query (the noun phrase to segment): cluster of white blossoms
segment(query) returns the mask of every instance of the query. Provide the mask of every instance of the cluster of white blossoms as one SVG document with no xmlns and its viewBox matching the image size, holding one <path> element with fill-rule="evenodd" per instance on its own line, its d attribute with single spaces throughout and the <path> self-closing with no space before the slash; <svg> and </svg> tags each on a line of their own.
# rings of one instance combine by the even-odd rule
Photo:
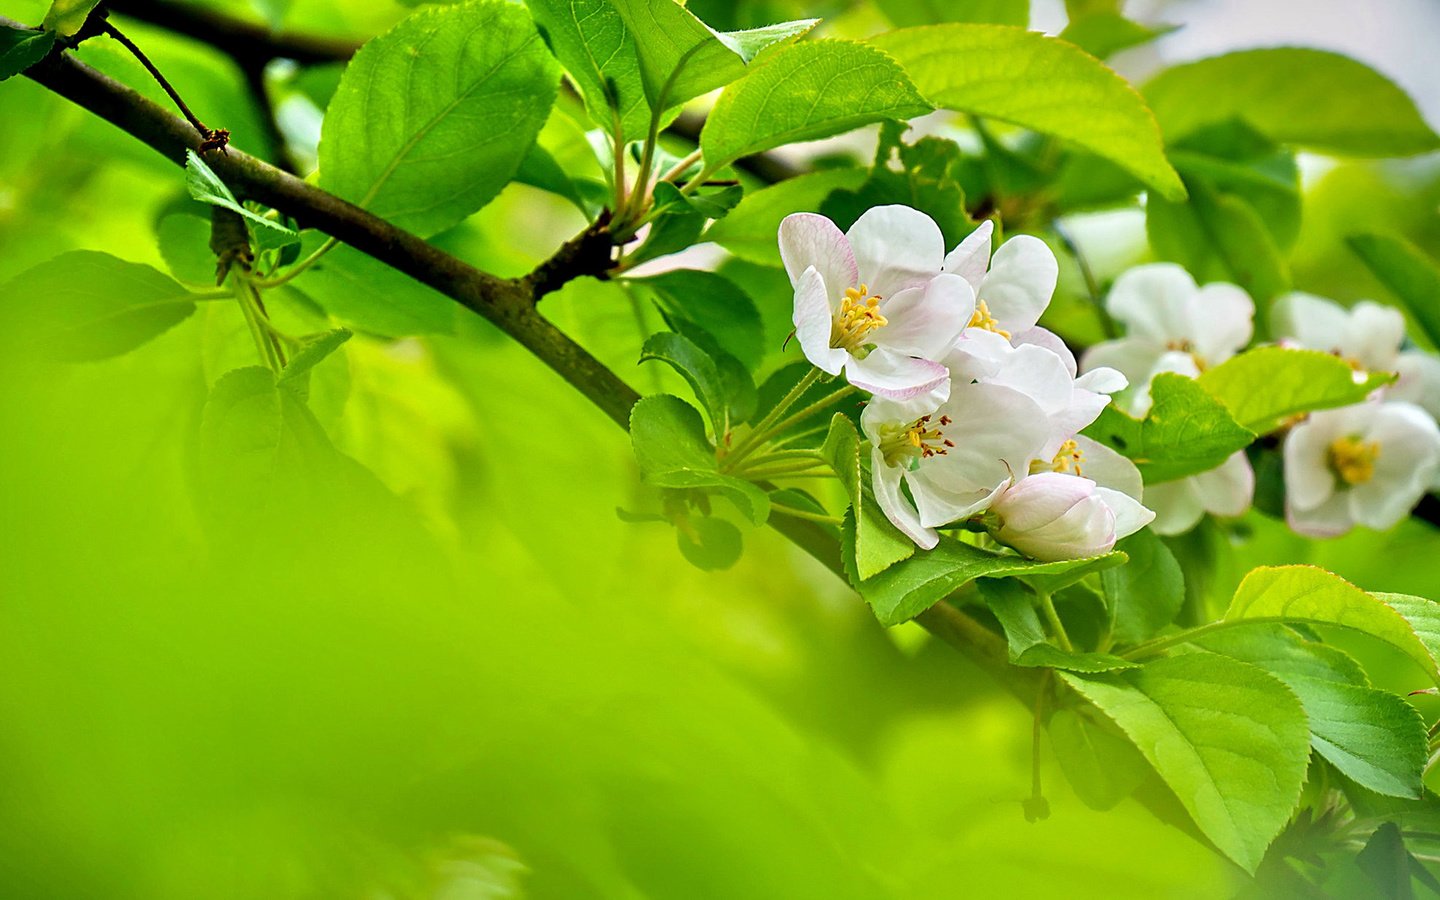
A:
<svg viewBox="0 0 1440 900">
<path fill-rule="evenodd" d="M 992 223 L 986 222 L 947 255 L 940 228 L 925 214 L 902 205 L 869 209 L 846 234 L 823 215 L 799 214 L 787 217 L 780 227 L 780 250 L 795 292 L 794 325 L 803 353 L 814 365 L 872 395 L 860 419 L 871 448 L 871 473 L 875 498 L 892 523 L 924 549 L 936 546 L 939 527 L 978 522 L 997 540 L 1041 561 L 1080 558 L 1109 552 L 1117 540 L 1144 527 L 1155 515 L 1142 505 L 1142 477 L 1131 461 L 1079 434 L 1127 384 L 1121 372 L 1101 366 L 1077 378 L 1076 361 L 1060 339 L 1036 324 L 1054 292 L 1059 267 L 1049 248 L 1035 237 L 1019 236 L 1006 241 L 991 257 Z"/>
<path fill-rule="evenodd" d="M 1405 337 L 1404 318 L 1398 311 L 1366 300 L 1348 310 L 1330 301 L 1297 292 L 1275 301 L 1272 328 L 1281 345 L 1329 352 L 1349 362 L 1360 382 L 1371 372 L 1398 372 L 1399 380 L 1357 405 L 1314 413 L 1288 428 L 1283 447 L 1287 521 L 1299 533 L 1321 537 L 1342 534 L 1358 523 L 1380 530 L 1395 525 L 1437 481 L 1440 464 L 1440 361 L 1420 351 L 1400 351 Z M 1133 386 L 1125 404 L 1131 414 L 1143 417 L 1151 406 L 1150 385 L 1157 373 L 1172 372 L 1192 377 L 1240 352 L 1253 338 L 1254 303 L 1240 287 L 1221 283 L 1199 286 L 1183 268 L 1166 262 L 1132 268 L 1117 279 L 1105 303 L 1111 316 L 1126 327 L 1126 337 L 1098 344 L 1083 355 L 1082 368 L 1092 371 L 1120 370 Z M 1147 487 L 1145 502 L 1155 510 L 1154 531 L 1174 535 L 1192 528 L 1207 513 L 1230 516 L 1242 514 L 1253 502 L 1254 474 L 1244 452 L 1238 452 L 1214 470 Z"/>
</svg>

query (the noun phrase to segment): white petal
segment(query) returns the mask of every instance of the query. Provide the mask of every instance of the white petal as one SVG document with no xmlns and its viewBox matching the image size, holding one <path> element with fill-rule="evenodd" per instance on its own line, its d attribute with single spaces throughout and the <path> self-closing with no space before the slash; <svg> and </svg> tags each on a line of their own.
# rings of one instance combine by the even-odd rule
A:
<svg viewBox="0 0 1440 900">
<path fill-rule="evenodd" d="M 1013 389 L 993 384 L 954 384 L 948 401 L 938 411 L 955 423 L 946 430 L 946 437 L 953 435 L 955 446 L 944 456 L 932 457 L 921 465 L 951 469 L 956 484 L 968 489 L 991 488 L 1005 475 L 1023 475 L 1049 436 L 1048 422 L 1043 412 L 1032 399 Z"/>
<path fill-rule="evenodd" d="M 1238 450 L 1217 468 L 1192 476 L 1205 510 L 1215 515 L 1230 516 L 1241 516 L 1250 506 L 1253 500 L 1255 478 L 1253 470 L 1244 452 Z M 1147 502 L 1152 498 L 1147 495 Z"/>
<path fill-rule="evenodd" d="M 879 347 L 863 359 L 848 357 L 845 366 L 846 379 L 854 386 L 878 396 L 900 401 L 911 400 L 936 389 L 949 380 L 949 371 L 941 364 L 896 353 Z"/>
<path fill-rule="evenodd" d="M 1162 344 L 1172 340 L 1189 339 L 1190 322 L 1187 314 L 1190 303 L 1197 291 L 1196 283 L 1186 270 L 1172 263 L 1154 263 L 1129 269 L 1117 278 L 1106 300 L 1107 309 L 1113 317 L 1125 324 L 1130 338 L 1143 337 Z M 1135 383 L 1136 376 L 1123 367 L 1115 365 L 1123 372 Z"/>
<path fill-rule="evenodd" d="M 997 372 L 1013 349 L 1009 342 L 994 332 L 977 328 L 967 328 L 946 357 L 941 360 L 952 372 L 952 376 L 957 382 L 964 383 L 982 379 Z"/>
<path fill-rule="evenodd" d="M 1086 373 L 1104 368 L 1118 371 L 1136 389 L 1146 386 L 1158 360 L 1166 352 L 1163 345 L 1149 339 L 1129 337 L 1097 343 L 1082 355 L 1080 369 Z"/>
<path fill-rule="evenodd" d="M 1405 338 L 1405 325 L 1403 316 L 1398 310 L 1369 301 L 1361 301 L 1350 310 L 1350 327 L 1343 347 L 1346 356 L 1360 362 L 1368 371 L 1390 371 L 1394 369 L 1400 347 Z"/>
<path fill-rule="evenodd" d="M 1014 349 L 1006 356 L 997 370 L 985 379 L 989 383 L 1002 385 L 1019 391 L 1034 400 L 1047 414 L 1062 412 L 1073 398 L 1073 382 L 1060 359 L 1048 350 L 1035 345 L 1026 345 Z"/>
<path fill-rule="evenodd" d="M 1440 460 L 1440 433 L 1433 418 L 1418 407 L 1402 402 L 1380 404 L 1371 428 L 1364 437 L 1380 444 L 1380 451 L 1375 463 L 1374 477 L 1351 488 L 1351 512 L 1357 522 L 1378 529 L 1391 527 L 1408 513 L 1430 487 Z"/>
<path fill-rule="evenodd" d="M 1092 369 L 1075 379 L 1075 387 L 1082 390 L 1107 395 L 1116 393 L 1125 389 L 1129 383 L 1127 377 L 1117 369 L 1104 366 L 1100 366 Z"/>
<path fill-rule="evenodd" d="M 1190 339 L 1196 353 L 1210 366 L 1224 362 L 1245 346 L 1253 335 L 1253 320 L 1255 309 L 1253 301 L 1243 289 L 1229 283 L 1214 283 L 1200 287 L 1190 308 Z"/>
<path fill-rule="evenodd" d="M 1141 504 L 1138 500 L 1123 492 L 1103 487 L 1097 487 L 1096 491 L 1113 513 L 1114 519 L 1114 535 L 1117 540 L 1129 536 L 1152 522 L 1157 514 Z"/>
<path fill-rule="evenodd" d="M 1301 292 L 1291 292 L 1276 299 L 1271 308 L 1272 329 L 1277 336 L 1292 338 L 1304 347 L 1329 352 L 1341 353 L 1349 330 L 1349 317 L 1343 307 L 1329 300 Z"/>
<path fill-rule="evenodd" d="M 1134 463 L 1114 450 L 1087 437 L 1078 435 L 1074 438 L 1082 454 L 1081 468 L 1083 475 L 1103 487 L 1123 492 L 1137 500 L 1146 499 L 1142 477 Z"/>
<path fill-rule="evenodd" d="M 907 480 L 919 510 L 921 524 L 938 527 L 961 521 L 988 509 L 1009 483 L 1009 474 L 988 489 L 982 487 L 966 489 L 959 489 L 946 478 L 939 477 L 935 467 L 923 467 L 918 470 L 907 474 Z"/>
<path fill-rule="evenodd" d="M 1386 390 L 1386 399 L 1412 402 L 1420 406 L 1434 417 L 1440 418 L 1440 360 L 1426 352 L 1411 350 L 1400 354 L 1396 361 L 1395 368 L 1399 376 L 1398 380 Z"/>
<path fill-rule="evenodd" d="M 901 469 L 887 465 L 878 449 L 872 452 L 872 483 L 876 499 L 882 510 L 893 524 L 923 549 L 932 549 L 938 542 L 938 534 L 933 530 L 922 526 L 916 511 L 902 493 L 900 485 L 903 473 Z"/>
<path fill-rule="evenodd" d="M 922 289 L 910 289 L 889 297 L 880 304 L 879 309 L 889 323 L 873 333 L 877 344 L 898 352 L 933 360 L 940 360 L 958 339 L 973 315 L 975 307 L 974 293 L 968 283 L 960 276 L 944 274 L 935 277 Z"/>
<path fill-rule="evenodd" d="M 1145 494 L 1145 504 L 1155 511 L 1155 518 L 1150 526 L 1159 535 L 1177 535 L 1188 531 L 1200 521 L 1205 513 L 1198 489 L 1192 477 L 1147 486 Z"/>
<path fill-rule="evenodd" d="M 1294 507 L 1287 499 L 1286 510 L 1286 519 L 1292 530 L 1304 535 L 1323 538 L 1334 537 L 1345 533 L 1353 527 L 1354 522 L 1351 515 L 1348 492 L 1341 491 L 1335 494 L 1313 509 L 1301 510 Z"/>
<path fill-rule="evenodd" d="M 834 375 L 839 373 L 848 356 L 843 349 L 831 347 L 832 314 L 827 295 L 827 286 L 818 271 L 812 266 L 804 270 L 795 287 L 793 319 L 797 339 L 806 358 L 817 367 L 829 374 Z"/>
<path fill-rule="evenodd" d="M 977 297 L 985 302 L 1001 328 L 1013 334 L 1032 328 L 1049 304 L 1058 279 L 1058 264 L 1052 251 L 1043 241 L 1028 235 L 1019 235 L 1009 239 L 996 251 L 989 270 L 977 292 Z"/>
<path fill-rule="evenodd" d="M 846 233 L 858 264 L 861 281 L 868 286 L 872 295 L 888 297 L 908 288 L 924 286 L 930 279 L 940 273 L 944 255 L 944 238 L 937 224 L 924 213 L 906 206 L 893 205 L 873 208 L 865 212 Z"/>
<path fill-rule="evenodd" d="M 1295 427 L 1286 438 L 1283 449 L 1284 475 L 1287 509 L 1304 510 L 1315 509 L 1330 500 L 1337 488 L 1336 479 L 1328 464 L 1328 449 L 1337 433 L 1326 420 L 1317 421 L 1318 415 Z"/>
<path fill-rule="evenodd" d="M 1016 347 L 1027 344 L 1032 344 L 1046 348 L 1060 357 L 1065 364 L 1068 372 L 1073 378 L 1076 374 L 1077 368 L 1076 360 L 1071 350 L 1059 336 L 1045 328 L 1038 326 L 1012 334 L 1012 344 Z"/>
<path fill-rule="evenodd" d="M 983 222 L 944 258 L 943 271 L 965 278 L 974 290 L 978 290 L 989 265 L 991 245 L 994 224 L 991 219 Z"/>
<path fill-rule="evenodd" d="M 799 279 L 806 269 L 813 266 L 837 299 L 848 288 L 858 284 L 858 267 L 849 242 L 837 226 L 826 217 L 808 213 L 797 213 L 787 217 L 782 221 L 779 231 L 779 244 L 782 259 L 792 284 L 798 287 Z"/>
</svg>

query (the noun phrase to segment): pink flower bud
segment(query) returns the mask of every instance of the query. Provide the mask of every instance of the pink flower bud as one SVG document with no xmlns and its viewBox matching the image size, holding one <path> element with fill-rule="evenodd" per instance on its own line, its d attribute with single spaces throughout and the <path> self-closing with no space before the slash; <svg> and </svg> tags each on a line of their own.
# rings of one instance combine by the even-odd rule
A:
<svg viewBox="0 0 1440 900">
<path fill-rule="evenodd" d="M 1044 472 L 1026 477 L 1007 488 L 992 505 L 991 511 L 999 520 L 990 532 L 996 539 L 1035 559 L 1047 561 L 1084 558 L 1109 553 L 1116 541 L 1115 515 L 1090 479 L 1062 473 Z"/>
</svg>

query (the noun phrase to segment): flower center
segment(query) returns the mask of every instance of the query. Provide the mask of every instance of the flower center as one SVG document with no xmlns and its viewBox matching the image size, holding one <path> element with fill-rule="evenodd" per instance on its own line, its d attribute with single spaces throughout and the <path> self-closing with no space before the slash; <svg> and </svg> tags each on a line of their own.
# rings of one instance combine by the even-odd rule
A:
<svg viewBox="0 0 1440 900">
<path fill-rule="evenodd" d="M 832 321 L 831 346 L 844 349 L 853 354 L 864 346 L 867 337 L 871 332 L 888 324 L 888 320 L 879 312 L 878 307 L 882 297 L 869 295 L 867 286 L 862 284 L 857 288 L 848 288 L 842 298 L 840 311 Z"/>
<path fill-rule="evenodd" d="M 992 314 L 984 300 L 980 300 L 973 315 L 968 327 L 978 328 L 995 333 L 1009 340 L 1013 335 L 999 327 L 999 322 Z"/>
<path fill-rule="evenodd" d="M 1356 436 L 1348 436 L 1337 439 L 1329 445 L 1327 456 L 1327 460 L 1330 467 L 1341 480 L 1350 485 L 1357 485 L 1370 481 L 1375 475 L 1375 463 L 1381 452 L 1381 447 L 1378 441 L 1363 442 Z"/>
<path fill-rule="evenodd" d="M 1208 367 L 1206 361 L 1195 350 L 1194 346 L 1190 340 L 1182 338 L 1167 341 L 1165 345 L 1166 350 L 1188 354 L 1199 372 L 1204 372 Z"/>
<path fill-rule="evenodd" d="M 881 432 L 880 452 L 888 466 L 905 468 L 912 471 L 918 466 L 920 460 L 948 454 L 948 450 L 956 445 L 945 437 L 942 428 L 951 424 L 953 420 L 943 414 L 932 424 L 932 415 L 926 415 L 907 426 L 883 426 Z"/>
<path fill-rule="evenodd" d="M 1037 459 L 1032 461 L 1029 468 L 1029 474 L 1035 474 L 1048 471 L 1079 476 L 1083 476 L 1081 464 L 1085 455 L 1074 439 L 1064 441 L 1050 463 Z"/>
</svg>

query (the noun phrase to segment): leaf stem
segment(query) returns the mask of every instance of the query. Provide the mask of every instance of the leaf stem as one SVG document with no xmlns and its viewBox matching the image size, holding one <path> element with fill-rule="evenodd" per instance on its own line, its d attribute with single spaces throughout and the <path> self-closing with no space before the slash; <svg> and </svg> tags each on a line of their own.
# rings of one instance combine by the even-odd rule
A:
<svg viewBox="0 0 1440 900">
<path fill-rule="evenodd" d="M 1074 652 L 1074 647 L 1054 605 L 1050 592 L 1040 592 L 1039 597 L 1042 612 L 1061 648 L 1068 652 Z"/>
<path fill-rule="evenodd" d="M 658 178 L 656 183 L 669 183 L 703 159 L 703 152 L 697 147 L 695 151 L 683 158 Z"/>
<path fill-rule="evenodd" d="M 102 32 L 116 40 L 137 59 L 163 89 L 179 109 L 189 123 L 205 138 L 209 138 L 213 132 L 199 120 L 183 100 L 176 90 L 141 49 L 113 24 L 107 21 Z"/>
<path fill-rule="evenodd" d="M 842 524 L 842 520 L 838 517 L 796 509 L 782 504 L 777 504 L 772 501 L 770 508 L 771 512 L 796 518 L 838 526 Z"/>
<path fill-rule="evenodd" d="M 830 406 L 840 399 L 850 394 L 859 391 L 854 386 L 848 385 L 805 407 L 768 428 L 765 434 L 761 435 L 759 440 L 764 440 L 779 434 Z"/>
<path fill-rule="evenodd" d="M 1235 627 L 1270 624 L 1287 624 L 1302 621 L 1293 617 L 1275 616 L 1267 616 L 1217 621 L 1169 635 L 1155 638 L 1137 645 L 1119 654 L 1123 659 L 1138 660 L 1155 656 L 1172 647 L 1193 641 L 1202 636 Z"/>
<path fill-rule="evenodd" d="M 752 452 L 759 445 L 756 436 L 772 425 L 781 416 L 812 386 L 822 377 L 823 373 L 818 369 L 812 368 L 790 390 L 764 418 L 754 426 L 750 434 L 746 435 L 729 453 L 722 467 L 722 471 L 732 468 Z"/>
<path fill-rule="evenodd" d="M 340 243 L 337 239 L 331 237 L 307 257 L 294 265 L 280 276 L 272 279 L 251 279 L 251 284 L 260 289 L 270 289 L 284 285 L 306 271 Z"/>
</svg>

